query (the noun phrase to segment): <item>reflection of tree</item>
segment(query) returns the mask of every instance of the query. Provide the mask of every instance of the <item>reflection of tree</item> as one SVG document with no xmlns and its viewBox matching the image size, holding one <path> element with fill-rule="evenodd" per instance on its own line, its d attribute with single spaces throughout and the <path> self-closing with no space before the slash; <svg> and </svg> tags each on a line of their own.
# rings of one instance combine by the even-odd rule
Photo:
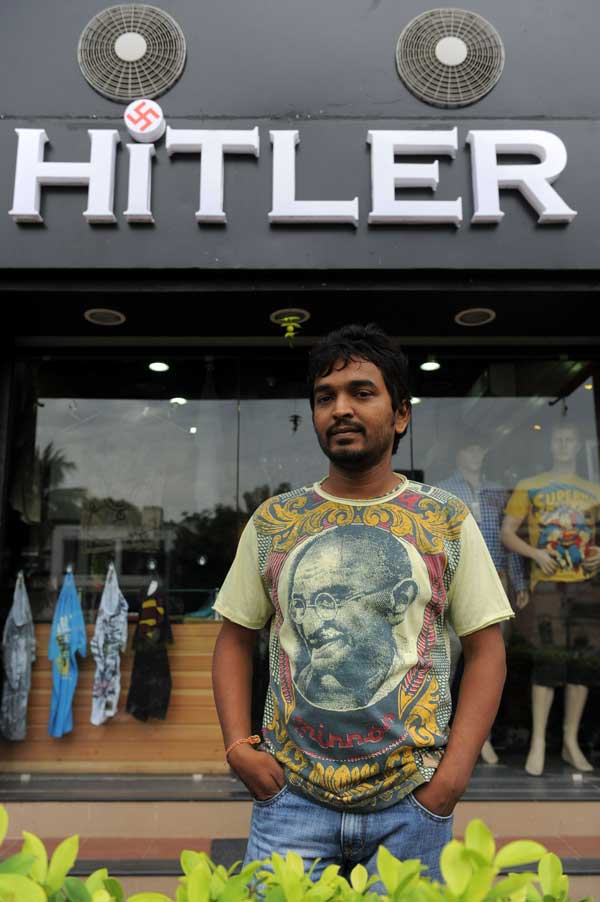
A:
<svg viewBox="0 0 600 902">
<path fill-rule="evenodd" d="M 238 512 L 233 506 L 221 505 L 195 513 L 183 512 L 181 522 L 168 524 L 175 529 L 175 540 L 172 550 L 170 574 L 171 584 L 187 589 L 211 589 L 220 587 L 234 558 L 241 530 L 250 516 L 261 503 L 273 494 L 290 490 L 290 483 L 281 483 L 273 493 L 265 483 L 243 494 L 246 510 Z"/>
<path fill-rule="evenodd" d="M 246 511 L 250 515 L 265 501 L 271 496 L 290 491 L 292 485 L 287 482 L 281 482 L 272 493 L 267 483 L 256 487 L 250 491 L 242 493 L 246 507 Z"/>
<path fill-rule="evenodd" d="M 36 446 L 35 453 L 35 470 L 38 475 L 40 490 L 40 518 L 39 541 L 39 552 L 42 553 L 46 546 L 50 536 L 52 528 L 50 521 L 54 519 L 52 515 L 51 498 L 52 492 L 59 487 L 69 473 L 77 470 L 77 465 L 66 458 L 64 451 L 55 447 L 54 442 L 50 442 L 41 450 Z"/>
<path fill-rule="evenodd" d="M 214 509 L 190 514 L 185 512 L 182 520 L 175 526 L 176 532 L 173 550 L 171 571 L 172 583 L 184 588 L 212 588 L 220 586 L 234 556 L 239 534 L 239 520 L 235 508 L 224 505 L 216 505 Z"/>
</svg>

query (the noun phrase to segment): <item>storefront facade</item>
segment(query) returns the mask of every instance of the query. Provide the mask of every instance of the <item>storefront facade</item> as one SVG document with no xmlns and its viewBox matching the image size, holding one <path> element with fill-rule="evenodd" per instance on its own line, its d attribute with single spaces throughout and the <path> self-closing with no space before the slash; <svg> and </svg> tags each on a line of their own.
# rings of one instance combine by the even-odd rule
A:
<svg viewBox="0 0 600 902">
<path fill-rule="evenodd" d="M 150 145 L 131 136 L 121 104 L 95 93 L 76 66 L 77 39 L 99 10 L 88 0 L 74 18 L 67 9 L 25 12 L 5 29 L 6 53 L 18 76 L 0 128 L 4 196 L 13 202 L 0 224 L 5 317 L 1 403 L 1 585 L 3 614 L 10 608 L 16 575 L 24 571 L 38 642 L 25 740 L 2 743 L 2 771 L 219 773 L 225 769 L 210 685 L 210 660 L 217 630 L 210 610 L 247 518 L 269 494 L 322 478 L 326 466 L 313 434 L 304 376 L 307 351 L 318 337 L 342 323 L 375 321 L 400 339 L 412 365 L 414 402 L 412 425 L 396 456 L 396 467 L 422 481 L 466 491 L 464 471 L 478 469 L 468 451 L 480 447 L 479 471 L 501 507 L 521 481 L 557 469 L 556 430 L 574 438 L 570 465 L 591 499 L 600 480 L 598 449 L 598 338 L 594 318 L 600 244 L 600 180 L 593 162 L 600 148 L 598 100 L 590 86 L 597 16 L 590 4 L 573 20 L 556 0 L 543 23 L 534 4 L 499 10 L 484 1 L 469 9 L 495 24 L 505 49 L 504 70 L 492 92 L 464 108 L 435 108 L 408 92 L 393 63 L 399 34 L 425 7 L 282 7 L 254 10 L 205 9 L 177 0 L 163 8 L 180 24 L 188 46 L 185 68 L 170 90 L 157 98 L 168 130 Z M 122 661 L 123 685 L 118 716 L 100 727 L 89 723 L 94 666 L 84 663 L 74 701 L 75 729 L 61 740 L 47 737 L 52 675 L 46 652 L 57 598 L 66 568 L 72 567 L 90 639 L 108 566 L 113 561 L 130 611 L 129 642 L 150 581 L 156 577 L 172 623 L 172 691 L 165 721 L 140 722 L 124 711 L 133 665 L 131 650 Z M 562 567 L 588 586 L 590 599 L 568 641 L 581 666 L 577 682 L 589 690 L 578 733 L 582 751 L 592 764 L 600 752 L 597 718 L 600 583 L 584 574 L 580 559 L 596 539 L 593 505 L 580 510 L 565 497 L 549 509 L 543 527 L 577 535 L 569 545 L 553 538 Z M 531 736 L 530 684 L 536 647 L 526 605 L 506 636 L 510 676 L 491 740 L 502 763 L 522 774 Z M 532 587 L 529 561 L 506 559 L 496 527 L 492 542 L 512 600 Z M 563 699 L 558 691 L 547 726 L 547 774 L 561 767 Z M 309 314 L 291 345 L 270 315 L 288 307 Z M 560 617 L 549 617 L 547 653 L 561 667 Z M 52 17 L 61 21 L 59 48 L 40 66 Z M 26 32 L 33 51 L 25 61 L 17 53 Z M 441 365 L 436 371 L 420 369 L 431 356 Z M 98 309 L 119 313 L 106 326 Z"/>
</svg>

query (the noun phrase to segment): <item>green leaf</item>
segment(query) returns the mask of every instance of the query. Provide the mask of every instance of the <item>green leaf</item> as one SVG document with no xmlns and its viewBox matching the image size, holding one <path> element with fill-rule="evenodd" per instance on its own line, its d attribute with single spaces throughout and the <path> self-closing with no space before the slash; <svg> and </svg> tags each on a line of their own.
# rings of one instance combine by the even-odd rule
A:
<svg viewBox="0 0 600 902">
<path fill-rule="evenodd" d="M 205 862 L 202 862 L 188 877 L 188 881 L 187 886 L 189 902 L 209 902 L 209 893 L 210 873 Z"/>
<path fill-rule="evenodd" d="M 104 881 L 104 889 L 108 891 L 116 902 L 124 902 L 124 892 L 121 883 L 116 879 L 108 876 Z"/>
<path fill-rule="evenodd" d="M 75 863 L 77 857 L 79 846 L 79 836 L 75 835 L 63 840 L 56 849 L 52 856 L 48 870 L 46 884 L 50 892 L 55 892 L 61 887 L 66 876 Z"/>
<path fill-rule="evenodd" d="M 531 886 L 531 881 L 536 878 L 535 874 L 527 872 L 528 873 L 514 873 L 499 881 L 490 892 L 488 898 L 489 900 L 504 899 L 513 893 L 518 891 L 527 886 Z"/>
<path fill-rule="evenodd" d="M 477 870 L 471 878 L 468 884 L 468 902 L 481 902 L 487 898 L 497 872 L 492 866 L 488 865 Z"/>
<path fill-rule="evenodd" d="M 181 885 L 177 887 L 176 894 L 176 902 L 188 902 L 187 890 L 186 886 Z"/>
<path fill-rule="evenodd" d="M 384 846 L 380 846 L 377 855 L 377 869 L 379 876 L 389 895 L 394 893 L 400 880 L 401 868 L 401 863 Z"/>
<path fill-rule="evenodd" d="M 108 870 L 105 868 L 101 868 L 92 873 L 85 882 L 85 886 L 92 895 L 96 890 L 104 888 L 104 881 L 108 876 Z"/>
<path fill-rule="evenodd" d="M 24 876 L 29 876 L 35 860 L 33 856 L 22 851 L 0 862 L 0 873 L 17 874 Z"/>
<path fill-rule="evenodd" d="M 94 891 L 92 897 L 92 902 L 113 902 L 112 898 L 109 892 L 106 889 L 102 888 Z"/>
<path fill-rule="evenodd" d="M 538 891 L 534 885 L 530 883 L 527 888 L 526 902 L 542 902 L 542 895 Z"/>
<path fill-rule="evenodd" d="M 360 893 L 364 892 L 365 888 L 366 888 L 369 877 L 367 869 L 362 864 L 357 864 L 353 869 L 350 875 L 350 883 L 353 889 Z"/>
<path fill-rule="evenodd" d="M 465 852 L 463 844 L 456 840 L 451 840 L 444 848 L 441 854 L 440 861 L 441 872 L 445 882 L 453 895 L 459 896 L 465 891 L 473 872 Z"/>
<path fill-rule="evenodd" d="M 22 834 L 24 839 L 22 850 L 33 856 L 35 860 L 30 873 L 33 879 L 41 884 L 46 883 L 48 867 L 48 859 L 46 849 L 44 844 L 38 836 L 23 830 Z"/>
<path fill-rule="evenodd" d="M 3 843 L 7 833 L 9 820 L 8 815 L 6 808 L 2 805 L 0 805 L 0 845 Z"/>
<path fill-rule="evenodd" d="M 297 876 L 304 876 L 304 862 L 300 855 L 292 851 L 288 851 L 286 858 L 286 864 L 289 871 Z"/>
<path fill-rule="evenodd" d="M 47 902 L 46 894 L 42 888 L 27 877 L 12 874 L 2 875 L 0 877 L 0 893 L 9 897 L 14 896 L 15 902 L 43 902 Z"/>
<path fill-rule="evenodd" d="M 310 870 L 306 873 L 308 878 L 312 878 L 314 871 L 318 864 L 321 860 L 321 858 L 316 858 L 313 862 L 309 869 Z"/>
<path fill-rule="evenodd" d="M 213 869 L 212 863 L 205 852 L 198 852 L 190 850 L 183 850 L 180 857 L 180 862 L 183 870 L 186 875 L 190 874 L 201 864 L 209 877 Z"/>
<path fill-rule="evenodd" d="M 558 898 L 560 894 L 562 871 L 562 865 L 560 859 L 553 853 L 548 853 L 543 856 L 539 862 L 538 869 L 539 879 L 544 895 L 549 895 Z"/>
<path fill-rule="evenodd" d="M 249 894 L 246 880 L 241 874 L 231 878 L 226 882 L 222 891 L 218 898 L 220 902 L 239 902 L 249 898 Z"/>
<path fill-rule="evenodd" d="M 466 826 L 464 841 L 466 848 L 478 852 L 489 865 L 493 862 L 496 849 L 494 837 L 489 829 L 481 819 L 474 819 Z"/>
<path fill-rule="evenodd" d="M 227 874 L 228 876 L 232 876 L 240 865 L 242 864 L 242 860 L 240 859 L 233 863 L 229 869 L 227 870 Z"/>
<path fill-rule="evenodd" d="M 141 892 L 127 898 L 127 902 L 172 902 L 171 898 L 161 893 L 153 892 Z"/>
<path fill-rule="evenodd" d="M 496 855 L 494 861 L 494 865 L 498 868 L 514 867 L 539 861 L 542 856 L 548 852 L 542 844 L 529 840 L 516 840 L 505 845 Z"/>
<path fill-rule="evenodd" d="M 86 887 L 83 881 L 78 878 L 72 877 L 67 877 L 64 882 L 63 889 L 69 902 L 92 902 L 92 897 L 89 891 Z"/>
<path fill-rule="evenodd" d="M 244 879 L 246 883 L 250 881 L 254 876 L 258 870 L 262 867 L 263 862 L 259 861 L 254 861 L 245 866 L 242 870 L 238 876 Z"/>
</svg>

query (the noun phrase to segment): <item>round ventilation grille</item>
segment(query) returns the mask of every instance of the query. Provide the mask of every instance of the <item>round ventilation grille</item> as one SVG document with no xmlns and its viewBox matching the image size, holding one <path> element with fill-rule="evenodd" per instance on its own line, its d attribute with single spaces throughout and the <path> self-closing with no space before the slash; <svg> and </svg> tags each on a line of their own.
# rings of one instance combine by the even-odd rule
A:
<svg viewBox="0 0 600 902">
<path fill-rule="evenodd" d="M 465 327 L 476 327 L 486 325 L 494 321 L 496 317 L 495 311 L 489 308 L 469 308 L 463 310 L 456 314 L 454 318 L 456 323 Z"/>
<path fill-rule="evenodd" d="M 151 98 L 157 97 L 173 86 L 183 71 L 186 55 L 185 39 L 181 28 L 170 15 L 153 6 L 134 4 L 110 7 L 99 13 L 88 23 L 80 38 L 78 48 L 78 62 L 83 75 L 94 89 L 111 100 L 128 102 L 140 97 Z"/>
<path fill-rule="evenodd" d="M 84 311 L 84 317 L 87 321 L 99 326 L 115 326 L 123 324 L 126 320 L 126 316 L 119 311 L 107 308 L 92 308 Z"/>
<path fill-rule="evenodd" d="M 499 35 L 492 25 L 479 15 L 462 9 L 432 9 L 414 18 L 401 33 L 396 47 L 396 59 L 398 72 L 406 87 L 421 100 L 435 106 L 449 108 L 466 106 L 479 100 L 491 90 L 501 76 L 505 58 L 503 45 Z"/>
</svg>

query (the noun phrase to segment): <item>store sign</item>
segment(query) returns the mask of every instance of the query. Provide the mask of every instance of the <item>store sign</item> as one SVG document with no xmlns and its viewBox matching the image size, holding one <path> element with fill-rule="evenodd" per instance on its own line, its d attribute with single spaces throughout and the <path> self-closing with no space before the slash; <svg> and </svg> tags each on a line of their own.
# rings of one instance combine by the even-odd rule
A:
<svg viewBox="0 0 600 902">
<path fill-rule="evenodd" d="M 504 215 L 500 207 L 500 190 L 516 189 L 536 212 L 539 224 L 571 222 L 577 214 L 551 185 L 564 170 L 568 159 L 565 146 L 558 136 L 545 130 L 478 130 L 469 130 L 465 140 L 470 149 L 474 204 L 470 223 L 499 223 Z M 438 130 L 368 130 L 365 137 L 370 147 L 371 171 L 371 207 L 366 221 L 373 225 L 463 224 L 463 197 L 447 200 L 401 198 L 402 189 L 426 189 L 434 193 L 439 185 L 439 157 L 455 158 L 459 149 L 457 128 Z M 16 223 L 42 223 L 41 191 L 44 186 L 87 186 L 87 205 L 82 215 L 88 223 L 117 223 L 114 207 L 116 152 L 121 137 L 116 129 L 89 129 L 90 157 L 86 162 L 49 162 L 44 159 L 48 135 L 44 129 L 17 128 L 18 142 L 13 201 L 9 214 Z M 194 216 L 198 223 L 227 223 L 224 194 L 224 166 L 229 154 L 260 156 L 259 129 L 166 129 L 165 149 L 170 157 L 189 153 L 199 157 L 199 204 Z M 359 223 L 359 197 L 346 200 L 304 200 L 296 197 L 296 150 L 301 138 L 297 129 L 269 130 L 272 151 L 272 208 L 268 215 L 269 222 L 280 224 Z M 154 101 L 138 100 L 129 105 L 125 113 L 125 124 L 136 143 L 128 143 L 128 201 L 123 216 L 127 222 L 154 222 L 151 199 L 152 183 L 152 160 L 156 153 L 156 143 L 166 128 L 161 108 Z M 529 162 L 501 162 L 506 154 L 530 157 Z M 423 162 L 400 162 L 402 156 L 430 158 Z"/>
</svg>

